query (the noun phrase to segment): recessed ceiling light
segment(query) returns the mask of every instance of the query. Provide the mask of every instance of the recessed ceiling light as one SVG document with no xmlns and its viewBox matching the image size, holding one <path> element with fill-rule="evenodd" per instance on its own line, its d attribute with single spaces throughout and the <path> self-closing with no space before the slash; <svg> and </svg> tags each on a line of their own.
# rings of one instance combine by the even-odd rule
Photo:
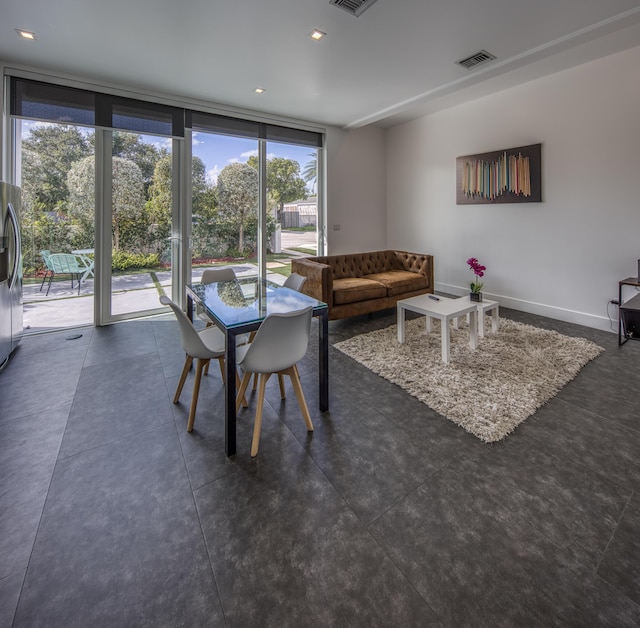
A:
<svg viewBox="0 0 640 628">
<path fill-rule="evenodd" d="M 18 35 L 22 38 L 30 40 L 35 40 L 36 38 L 35 33 L 28 31 L 19 29 L 15 29 Z"/>
<path fill-rule="evenodd" d="M 326 33 L 323 32 L 317 29 L 314 29 L 309 35 L 312 39 L 317 40 L 319 40 L 326 36 Z"/>
<path fill-rule="evenodd" d="M 256 86 L 255 91 L 254 89 L 255 93 L 260 94 L 264 93 L 266 91 L 265 88 L 257 87 Z"/>
</svg>

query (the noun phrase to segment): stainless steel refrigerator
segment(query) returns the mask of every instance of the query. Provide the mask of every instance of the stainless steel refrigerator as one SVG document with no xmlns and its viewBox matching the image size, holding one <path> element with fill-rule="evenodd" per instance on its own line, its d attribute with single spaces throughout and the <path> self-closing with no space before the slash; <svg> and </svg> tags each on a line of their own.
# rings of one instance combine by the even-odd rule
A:
<svg viewBox="0 0 640 628">
<path fill-rule="evenodd" d="M 11 353 L 16 347 L 23 333 L 22 265 L 20 230 L 21 188 L 0 181 L 0 197 L 1 201 L 0 210 L 0 372 L 6 365 Z"/>
</svg>

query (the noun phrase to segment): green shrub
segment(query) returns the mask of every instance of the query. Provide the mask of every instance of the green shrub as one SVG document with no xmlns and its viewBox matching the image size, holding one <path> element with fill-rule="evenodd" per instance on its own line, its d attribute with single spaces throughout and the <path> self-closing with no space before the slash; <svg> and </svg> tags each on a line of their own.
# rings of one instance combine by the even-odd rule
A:
<svg viewBox="0 0 640 628">
<path fill-rule="evenodd" d="M 122 271 L 132 269 L 151 268 L 155 268 L 159 266 L 159 257 L 157 253 L 151 254 L 132 253 L 125 251 L 120 250 L 112 252 L 112 269 Z"/>
</svg>

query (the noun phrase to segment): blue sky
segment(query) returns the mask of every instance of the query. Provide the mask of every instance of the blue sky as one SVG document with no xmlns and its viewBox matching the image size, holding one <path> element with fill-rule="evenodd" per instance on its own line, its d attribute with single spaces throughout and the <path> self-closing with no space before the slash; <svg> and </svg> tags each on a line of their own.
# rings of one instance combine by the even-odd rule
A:
<svg viewBox="0 0 640 628">
<path fill-rule="evenodd" d="M 205 164 L 208 176 L 215 182 L 219 173 L 226 165 L 236 162 L 244 163 L 252 155 L 257 155 L 257 141 L 253 140 L 205 133 L 193 132 L 193 154 L 201 158 Z M 301 175 L 307 163 L 311 160 L 315 149 L 308 147 L 302 147 L 274 142 L 270 142 L 267 146 L 267 158 L 281 157 L 297 161 L 300 165 Z"/>
</svg>

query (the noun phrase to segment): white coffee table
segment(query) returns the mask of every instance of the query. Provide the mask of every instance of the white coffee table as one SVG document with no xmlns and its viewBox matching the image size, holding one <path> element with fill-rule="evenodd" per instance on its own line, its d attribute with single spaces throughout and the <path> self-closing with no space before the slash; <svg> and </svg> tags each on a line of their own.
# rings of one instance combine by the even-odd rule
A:
<svg viewBox="0 0 640 628">
<path fill-rule="evenodd" d="M 492 332 L 497 333 L 499 326 L 499 305 L 498 301 L 486 300 L 484 298 L 482 302 L 471 302 L 469 295 L 467 295 L 458 299 L 467 303 L 472 303 L 476 305 L 478 312 L 478 333 L 480 337 L 485 337 L 485 315 L 491 311 L 491 320 Z M 457 329 L 457 321 L 453 324 Z"/>
<path fill-rule="evenodd" d="M 441 320 L 441 337 L 442 361 L 448 364 L 450 356 L 450 342 L 449 321 L 456 321 L 458 317 L 469 314 L 470 318 L 469 332 L 470 338 L 469 343 L 472 350 L 477 349 L 478 333 L 477 318 L 478 312 L 477 303 L 465 303 L 463 299 L 451 299 L 443 297 L 433 298 L 433 295 L 422 295 L 397 301 L 397 338 L 399 343 L 403 343 L 404 339 L 406 311 L 408 310 L 426 316 L 426 332 L 430 333 L 432 329 L 431 319 L 435 318 Z"/>
</svg>

